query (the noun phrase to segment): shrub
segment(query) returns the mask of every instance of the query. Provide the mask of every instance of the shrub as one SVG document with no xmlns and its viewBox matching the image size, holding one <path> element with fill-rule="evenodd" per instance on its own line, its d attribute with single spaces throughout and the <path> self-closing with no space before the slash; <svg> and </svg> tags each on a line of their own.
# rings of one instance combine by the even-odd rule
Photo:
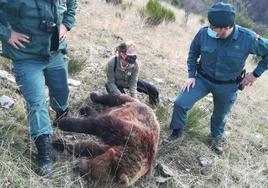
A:
<svg viewBox="0 0 268 188">
<path fill-rule="evenodd" d="M 268 28 L 264 33 L 263 37 L 267 38 L 268 40 Z"/>
<path fill-rule="evenodd" d="M 70 58 L 69 56 L 68 63 L 68 70 L 69 74 L 74 74 L 80 72 L 85 64 L 86 64 L 86 59 L 77 59 L 72 56 Z"/>
<path fill-rule="evenodd" d="M 176 20 L 175 15 L 173 11 L 162 6 L 159 0 L 149 0 L 146 6 L 140 9 L 140 13 L 142 17 L 146 17 L 146 23 L 152 25 L 157 25 L 164 21 L 169 21 L 173 22 Z"/>
<path fill-rule="evenodd" d="M 122 3 L 121 4 L 122 11 L 123 9 L 124 11 L 130 8 L 131 6 L 132 8 L 133 3 L 130 1 Z"/>
<path fill-rule="evenodd" d="M 205 24 L 206 20 L 206 19 L 203 15 L 199 20 L 199 21 L 202 25 Z"/>
<path fill-rule="evenodd" d="M 183 4 L 182 4 L 181 0 L 171 0 L 171 3 L 173 6 L 182 7 Z"/>
<path fill-rule="evenodd" d="M 115 5 L 122 4 L 122 0 L 106 0 L 106 3 L 110 3 Z"/>
</svg>

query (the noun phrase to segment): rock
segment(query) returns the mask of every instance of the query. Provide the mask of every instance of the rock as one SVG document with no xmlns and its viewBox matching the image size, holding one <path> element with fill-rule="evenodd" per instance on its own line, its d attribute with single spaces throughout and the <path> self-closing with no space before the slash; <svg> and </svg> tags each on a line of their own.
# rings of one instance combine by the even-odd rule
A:
<svg viewBox="0 0 268 188">
<path fill-rule="evenodd" d="M 210 165 L 211 163 L 212 162 L 207 159 L 203 157 L 200 157 L 199 160 L 199 162 L 202 167 L 206 167 Z"/>
<path fill-rule="evenodd" d="M 163 177 L 172 177 L 176 175 L 169 169 L 169 167 L 163 164 L 157 164 L 156 168 L 158 173 Z"/>
<path fill-rule="evenodd" d="M 81 81 L 70 79 L 68 79 L 68 83 L 71 87 L 72 86 L 76 87 L 81 85 Z"/>
<path fill-rule="evenodd" d="M 258 133 L 257 134 L 256 132 L 255 137 L 257 141 L 261 141 L 263 139 L 263 135 L 262 135 Z"/>
<path fill-rule="evenodd" d="M 0 107 L 3 108 L 8 109 L 15 103 L 13 99 L 7 96 L 4 95 L 0 97 Z"/>
<path fill-rule="evenodd" d="M 164 183 L 173 177 L 165 177 L 157 176 L 159 177 L 155 177 L 155 181 L 159 183 Z"/>
<path fill-rule="evenodd" d="M 158 83 L 164 83 L 164 81 L 162 79 L 158 78 L 154 78 L 152 79 Z"/>
<path fill-rule="evenodd" d="M 268 116 L 264 116 L 263 118 L 262 116 L 262 120 L 263 120 L 265 125 L 268 126 Z"/>
<path fill-rule="evenodd" d="M 208 94 L 206 98 L 209 102 L 213 102 L 213 97 L 211 93 L 209 94 Z"/>
<path fill-rule="evenodd" d="M 15 78 L 10 74 L 6 71 L 2 70 L 0 70 L 0 78 L 5 79 L 3 80 L 7 80 L 11 82 L 15 83 Z"/>
</svg>

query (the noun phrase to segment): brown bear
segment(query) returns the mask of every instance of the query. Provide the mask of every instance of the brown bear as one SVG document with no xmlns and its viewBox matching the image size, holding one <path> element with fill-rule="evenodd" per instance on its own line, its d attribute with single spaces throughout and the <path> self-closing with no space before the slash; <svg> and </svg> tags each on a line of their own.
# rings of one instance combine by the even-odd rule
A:
<svg viewBox="0 0 268 188">
<path fill-rule="evenodd" d="M 71 145 L 65 145 L 66 148 L 80 157 L 79 167 L 82 172 L 90 176 L 92 179 L 99 180 L 99 182 L 112 182 L 116 183 L 117 187 L 126 187 L 130 186 L 149 171 L 156 156 L 160 131 L 160 127 L 156 117 L 152 109 L 145 104 L 127 95 L 114 95 L 110 94 L 106 95 L 98 95 L 94 93 L 90 95 L 91 99 L 94 103 L 99 103 L 113 108 L 100 115 L 96 115 L 96 113 L 92 108 L 88 107 L 83 110 L 88 116 L 88 118 L 65 118 L 60 121 L 58 126 L 61 130 L 73 132 L 90 134 L 99 137 L 104 143 L 88 142 L 79 143 L 70 147 Z M 58 148 L 65 143 L 54 142 L 54 146 Z"/>
</svg>

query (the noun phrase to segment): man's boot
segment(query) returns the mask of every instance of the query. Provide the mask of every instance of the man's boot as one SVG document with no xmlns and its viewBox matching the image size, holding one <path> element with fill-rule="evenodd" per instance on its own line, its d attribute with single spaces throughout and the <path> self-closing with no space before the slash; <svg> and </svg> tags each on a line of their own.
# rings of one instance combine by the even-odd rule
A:
<svg viewBox="0 0 268 188">
<path fill-rule="evenodd" d="M 176 144 L 180 144 L 182 143 L 184 138 L 183 129 L 173 129 L 173 131 L 171 135 L 166 139 L 162 142 L 165 144 L 171 145 Z"/>
<path fill-rule="evenodd" d="M 51 173 L 53 169 L 52 156 L 52 146 L 50 142 L 49 135 L 45 134 L 44 135 L 40 135 L 35 141 L 35 143 L 38 153 L 37 157 L 39 169 L 39 174 L 42 176 L 47 175 L 45 174 Z"/>
<path fill-rule="evenodd" d="M 212 151 L 219 155 L 222 155 L 223 153 L 223 148 L 221 144 L 221 139 L 212 138 L 211 145 L 211 147 Z"/>
</svg>

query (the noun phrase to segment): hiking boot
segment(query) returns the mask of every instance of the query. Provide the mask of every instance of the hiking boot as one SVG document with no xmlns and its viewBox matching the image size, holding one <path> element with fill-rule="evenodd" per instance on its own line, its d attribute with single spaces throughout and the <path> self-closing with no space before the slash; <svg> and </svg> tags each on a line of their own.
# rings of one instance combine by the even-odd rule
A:
<svg viewBox="0 0 268 188">
<path fill-rule="evenodd" d="M 169 145 L 178 144 L 182 144 L 184 137 L 183 130 L 181 129 L 176 129 L 178 130 L 173 130 L 173 132 L 168 138 L 163 140 L 163 143 Z"/>
<path fill-rule="evenodd" d="M 222 155 L 223 153 L 223 148 L 221 144 L 221 140 L 219 139 L 217 139 L 213 138 L 211 142 L 211 147 L 212 151 L 219 155 Z"/>
<path fill-rule="evenodd" d="M 35 141 L 35 143 L 38 153 L 37 157 L 39 170 L 38 170 L 40 175 L 43 176 L 48 174 L 52 172 L 53 168 L 52 155 L 52 146 L 50 142 L 49 135 L 45 134 L 44 135 L 40 135 Z"/>
</svg>

